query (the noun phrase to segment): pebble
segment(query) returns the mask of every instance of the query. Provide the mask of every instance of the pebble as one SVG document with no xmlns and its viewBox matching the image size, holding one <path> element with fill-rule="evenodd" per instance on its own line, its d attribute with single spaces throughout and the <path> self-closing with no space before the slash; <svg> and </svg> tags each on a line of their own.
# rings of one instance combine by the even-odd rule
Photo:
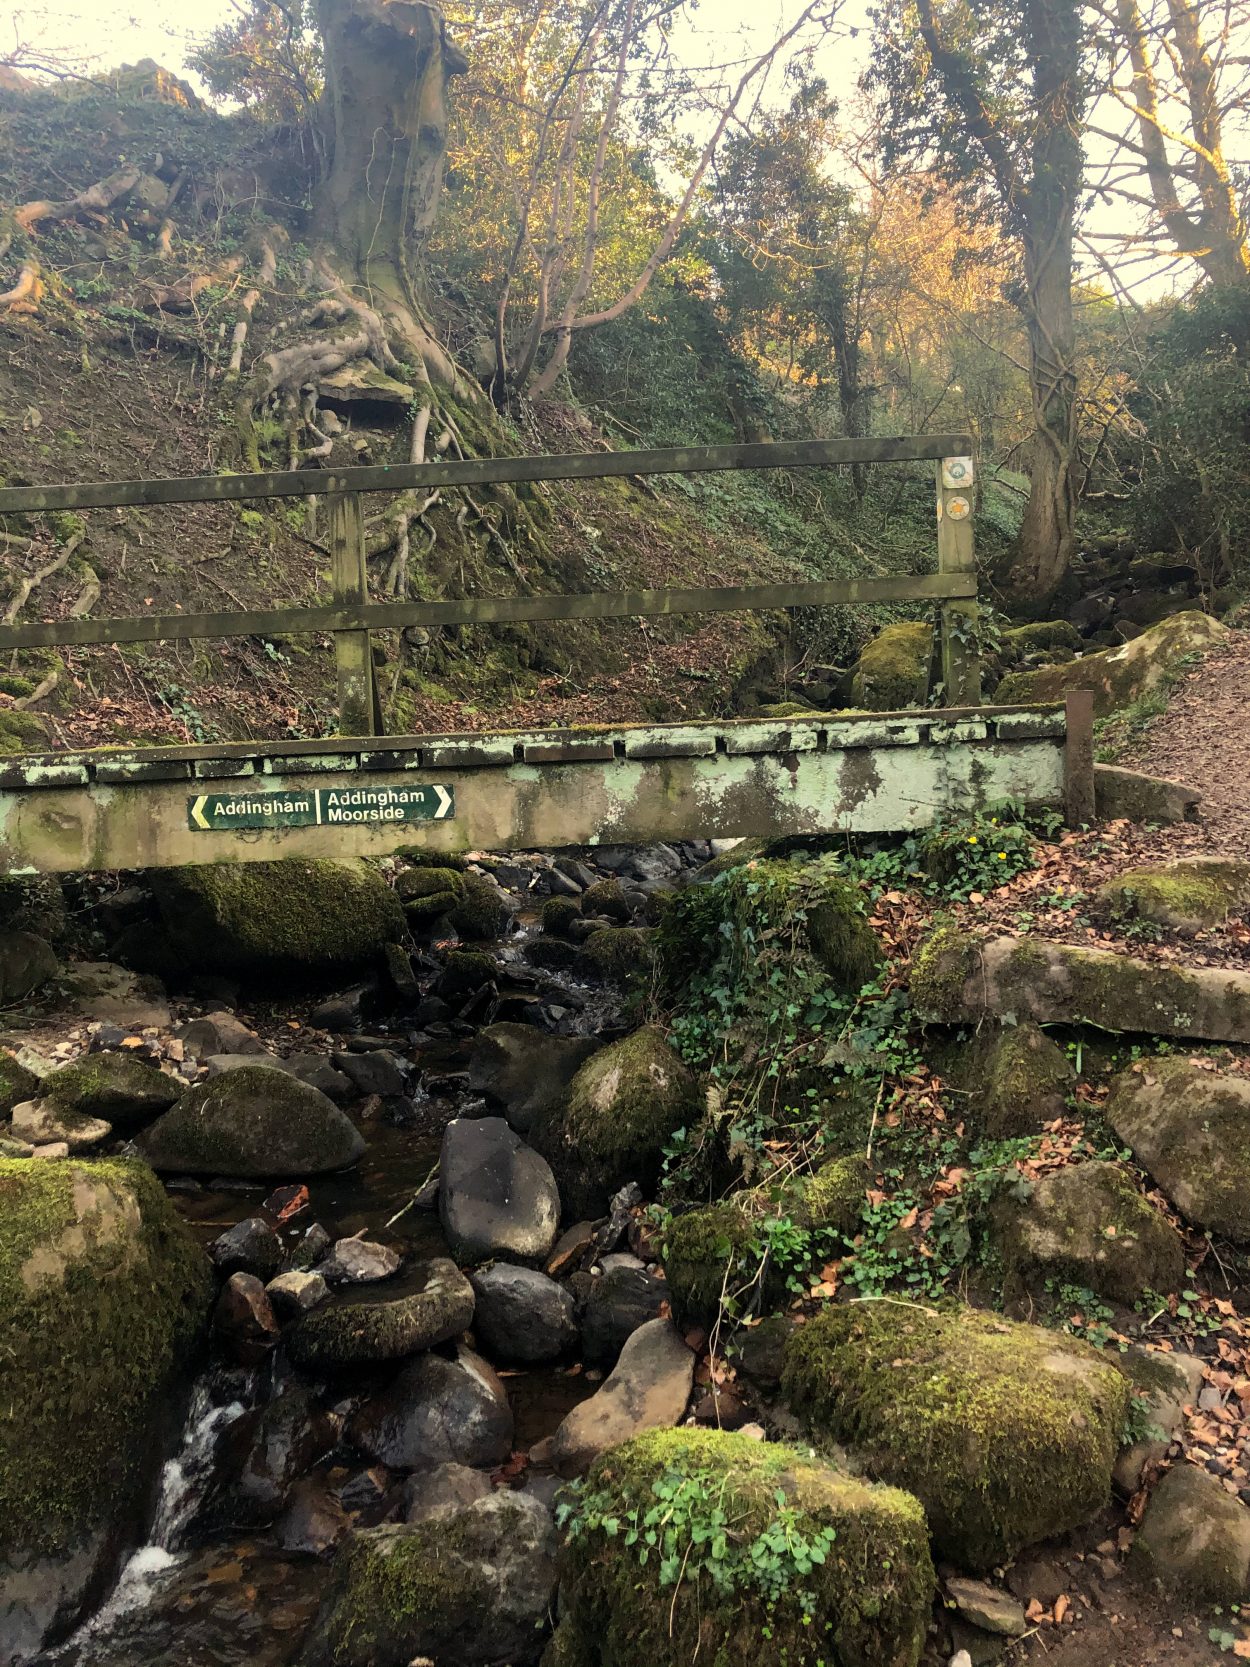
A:
<svg viewBox="0 0 1250 1667">
<path fill-rule="evenodd" d="M 319 1265 L 319 1273 L 326 1281 L 358 1283 L 376 1282 L 391 1277 L 399 1268 L 402 1258 L 395 1249 L 359 1237 L 338 1240 L 329 1254 Z"/>
</svg>

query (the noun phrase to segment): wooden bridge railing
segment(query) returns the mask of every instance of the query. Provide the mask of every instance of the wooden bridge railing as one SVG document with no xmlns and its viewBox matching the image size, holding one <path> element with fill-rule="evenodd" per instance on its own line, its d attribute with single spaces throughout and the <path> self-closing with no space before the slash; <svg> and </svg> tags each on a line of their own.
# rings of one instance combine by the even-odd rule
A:
<svg viewBox="0 0 1250 1667">
<path fill-rule="evenodd" d="M 980 674 L 974 643 L 976 583 L 972 525 L 972 440 L 965 434 L 908 437 L 771 443 L 430 462 L 410 465 L 0 488 L 0 514 L 319 496 L 328 497 L 334 604 L 265 610 L 43 621 L 0 626 L 0 649 L 323 632 L 335 634 L 340 733 L 364 737 L 382 732 L 369 640 L 372 629 L 624 617 L 916 600 L 935 600 L 940 606 L 941 663 L 946 703 L 961 706 L 980 703 Z M 471 485 L 781 468 L 814 468 L 926 460 L 938 464 L 937 573 L 731 587 L 672 588 L 616 593 L 479 597 L 433 602 L 368 602 L 363 494 Z"/>
</svg>

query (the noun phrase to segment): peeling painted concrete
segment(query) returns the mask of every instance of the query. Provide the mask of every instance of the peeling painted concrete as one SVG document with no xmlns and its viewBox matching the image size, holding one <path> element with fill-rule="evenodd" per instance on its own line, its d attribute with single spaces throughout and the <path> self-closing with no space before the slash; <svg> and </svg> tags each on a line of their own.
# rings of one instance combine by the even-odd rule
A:
<svg viewBox="0 0 1250 1667">
<path fill-rule="evenodd" d="M 1002 712 L 986 709 L 974 715 L 921 713 L 631 727 L 316 743 L 240 744 L 217 748 L 150 749 L 1 762 L 0 767 L 0 870 L 7 873 L 168 866 L 207 861 L 261 861 L 283 856 L 380 855 L 414 845 L 436 850 L 552 848 L 573 844 L 640 843 L 684 838 L 900 831 L 930 825 L 938 816 L 1009 796 L 1032 804 L 1063 801 L 1063 713 L 1054 709 Z M 241 791 L 235 781 L 293 795 L 339 786 L 412 787 L 414 772 L 455 792 L 454 820 L 205 831 L 188 826 L 188 797 L 212 781 L 223 796 Z"/>
</svg>

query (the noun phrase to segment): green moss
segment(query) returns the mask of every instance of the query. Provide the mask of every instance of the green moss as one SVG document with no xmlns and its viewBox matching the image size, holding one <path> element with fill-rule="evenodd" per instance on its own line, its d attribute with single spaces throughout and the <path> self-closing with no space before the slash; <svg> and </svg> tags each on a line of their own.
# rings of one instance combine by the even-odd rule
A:
<svg viewBox="0 0 1250 1667">
<path fill-rule="evenodd" d="M 763 704 L 759 707 L 757 717 L 764 719 L 782 719 L 792 717 L 814 716 L 817 709 L 801 701 L 790 700 Z"/>
<path fill-rule="evenodd" d="M 654 966 L 653 929 L 622 926 L 600 928 L 588 936 L 582 948 L 582 955 L 600 977 L 622 986 L 628 986 L 649 976 Z"/>
<path fill-rule="evenodd" d="M 231 970 L 284 971 L 360 964 L 379 954 L 383 944 L 403 936 L 404 920 L 401 904 L 374 867 L 361 860 L 291 859 L 270 863 L 204 865 L 153 871 L 152 882 L 170 938 L 192 966 Z"/>
<path fill-rule="evenodd" d="M 183 1090 L 183 1085 L 141 1060 L 122 1053 L 90 1054 L 49 1074 L 44 1080 L 40 1092 L 68 1111 L 104 1119 L 122 1127 L 153 1118 L 174 1103 Z"/>
<path fill-rule="evenodd" d="M 493 981 L 497 970 L 494 960 L 486 952 L 470 950 L 453 950 L 447 956 L 438 987 L 441 994 L 456 997 L 470 995 Z"/>
<path fill-rule="evenodd" d="M 1054 650 L 1080 652 L 1084 645 L 1078 630 L 1069 621 L 1057 620 L 1030 623 L 1002 631 L 1002 649 L 1004 661 L 1013 666 L 1029 656 Z"/>
<path fill-rule="evenodd" d="M 395 885 L 396 895 L 405 903 L 415 899 L 423 899 L 435 895 L 450 894 L 453 899 L 462 896 L 465 886 L 465 877 L 463 873 L 454 869 L 432 864 L 406 870 L 397 877 Z"/>
<path fill-rule="evenodd" d="M 34 713 L 8 709 L 0 710 L 0 755 L 18 755 L 32 750 L 32 744 L 47 740 L 44 721 Z"/>
<path fill-rule="evenodd" d="M 1193 932 L 1218 926 L 1250 899 L 1250 864 L 1227 859 L 1177 862 L 1163 867 L 1142 867 L 1125 871 L 1098 889 L 1098 903 L 1116 920 L 1140 919 L 1183 932 Z"/>
<path fill-rule="evenodd" d="M 994 696 L 998 704 L 1024 703 L 1057 700 L 1073 689 L 1093 689 L 1097 717 L 1126 707 L 1175 680 L 1176 663 L 1189 654 L 1204 652 L 1220 644 L 1227 629 L 1208 616 L 1192 611 L 1175 614 L 1121 646 L 1085 655 L 1069 664 L 1044 666 L 1032 671 L 1011 673 L 1001 681 Z"/>
<path fill-rule="evenodd" d="M 1065 1053 L 1034 1024 L 1027 1021 L 1015 1025 L 985 1026 L 968 1058 L 967 1087 L 969 1092 L 968 1107 L 978 1132 L 992 1139 L 1004 1139 L 1040 1133 L 1045 1124 L 1064 1114 L 1065 1098 L 1072 1085 L 1073 1071 Z"/>
<path fill-rule="evenodd" d="M 760 1261 L 753 1249 L 758 1227 L 741 1200 L 731 1199 L 688 1212 L 669 1221 L 664 1233 L 663 1260 L 672 1311 L 681 1326 L 700 1326 L 710 1331 L 721 1315 L 723 1299 L 749 1282 Z M 784 1282 L 766 1269 L 766 1287 L 759 1295 L 763 1309 L 772 1309 L 784 1296 Z"/>
<path fill-rule="evenodd" d="M 22 699 L 32 694 L 37 685 L 33 680 L 22 676 L 7 673 L 0 675 L 0 693 L 16 699 Z"/>
<path fill-rule="evenodd" d="M 570 897 L 556 896 L 550 898 L 544 903 L 541 916 L 541 928 L 543 933 L 559 937 L 566 937 L 574 922 L 581 918 L 581 910 L 578 901 Z"/>
<path fill-rule="evenodd" d="M 800 1226 L 812 1231 L 827 1230 L 847 1237 L 856 1229 L 865 1203 L 865 1190 L 870 1180 L 870 1167 L 861 1156 L 844 1156 L 827 1162 L 809 1176 L 794 1183 L 794 1202 L 789 1211 Z"/>
<path fill-rule="evenodd" d="M 463 877 L 463 888 L 454 908 L 449 915 L 450 923 L 462 939 L 468 941 L 484 941 L 498 937 L 506 930 L 510 916 L 510 911 L 506 900 L 495 883 L 484 876 L 468 874 Z"/>
<path fill-rule="evenodd" d="M 631 911 L 620 882 L 616 879 L 600 880 L 586 889 L 581 901 L 582 911 L 587 916 L 601 915 L 623 924 L 631 919 Z"/>
<path fill-rule="evenodd" d="M 1006 1562 L 1023 1547 L 1087 1521 L 1106 1504 L 1129 1392 L 1123 1377 L 1088 1347 L 1047 1331 L 969 1309 L 935 1312 L 916 1305 L 881 1303 L 827 1309 L 795 1333 L 787 1346 L 783 1388 L 814 1439 L 849 1443 L 872 1475 L 913 1491 L 925 1506 L 939 1555 L 975 1570 Z"/>
<path fill-rule="evenodd" d="M 979 947 L 964 931 L 950 922 L 938 924 L 919 944 L 912 957 L 909 982 L 912 1003 L 923 1019 L 954 1024 L 965 1016 L 964 985 L 975 968 Z"/>
<path fill-rule="evenodd" d="M 20 1064 L 14 1056 L 0 1049 L 0 1116 L 8 1117 L 16 1105 L 37 1097 L 40 1090 L 40 1079 Z"/>
<path fill-rule="evenodd" d="M 731 849 L 712 858 L 698 869 L 695 883 L 700 884 L 759 860 L 765 853 L 765 841 L 758 839 L 744 839 Z"/>
<path fill-rule="evenodd" d="M 560 1628 L 544 1662 L 605 1667 L 687 1667 L 695 1660 L 713 1667 L 754 1667 L 762 1661 L 793 1667 L 915 1667 L 923 1644 L 935 1585 L 923 1514 L 915 1498 L 892 1488 L 874 1487 L 837 1471 L 796 1448 L 722 1432 L 668 1429 L 639 1436 L 609 1451 L 592 1468 L 583 1487 L 623 1524 L 656 1504 L 655 1487 L 710 1477 L 709 1504 L 719 1503 L 732 1524 L 735 1545 L 758 1543 L 779 1521 L 779 1500 L 783 1500 L 791 1532 L 805 1541 L 830 1535 L 826 1559 L 773 1597 L 750 1579 L 719 1587 L 704 1573 L 666 1581 L 658 1555 L 641 1564 L 637 1548 L 593 1526 L 569 1539 L 562 1570 Z"/>
<path fill-rule="evenodd" d="M 852 684 L 852 700 L 857 708 L 875 711 L 893 711 L 923 706 L 928 698 L 930 667 L 933 649 L 933 629 L 927 622 L 909 621 L 885 627 L 861 652 Z"/>
<path fill-rule="evenodd" d="M 0 1521 L 17 1541 L 53 1555 L 68 1550 L 85 1528 L 109 1519 L 132 1491 L 151 1444 L 151 1421 L 206 1315 L 211 1286 L 209 1269 L 150 1170 L 140 1163 L 0 1161 L 0 1359 L 4 1360 L 4 1394 L 0 1398 Z"/>
</svg>

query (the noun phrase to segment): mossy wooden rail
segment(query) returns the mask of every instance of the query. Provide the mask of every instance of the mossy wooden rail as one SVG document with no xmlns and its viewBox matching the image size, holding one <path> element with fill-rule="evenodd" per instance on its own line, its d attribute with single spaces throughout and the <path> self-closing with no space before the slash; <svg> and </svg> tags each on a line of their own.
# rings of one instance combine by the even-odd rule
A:
<svg viewBox="0 0 1250 1667">
<path fill-rule="evenodd" d="M 117 506 L 328 496 L 334 602 L 327 606 L 37 622 L 0 626 L 0 649 L 316 632 L 335 634 L 341 737 L 335 740 L 124 749 L 0 759 L 0 873 L 159 866 L 209 860 L 264 860 L 283 855 L 377 854 L 409 844 L 453 850 L 709 836 L 894 830 L 925 825 L 947 811 L 1010 796 L 1033 802 L 1066 801 L 1073 820 L 1092 819 L 1092 761 L 1088 717 L 1078 696 L 1065 707 L 982 709 L 976 651 L 970 438 L 948 434 L 433 462 L 424 465 L 0 488 L 0 515 Z M 373 603 L 368 600 L 362 493 L 446 486 L 929 460 L 937 465 L 937 569 L 934 573 L 759 585 Z M 370 643 L 372 629 L 788 608 L 925 599 L 938 606 L 946 709 L 938 711 L 420 737 L 382 738 Z"/>
</svg>

